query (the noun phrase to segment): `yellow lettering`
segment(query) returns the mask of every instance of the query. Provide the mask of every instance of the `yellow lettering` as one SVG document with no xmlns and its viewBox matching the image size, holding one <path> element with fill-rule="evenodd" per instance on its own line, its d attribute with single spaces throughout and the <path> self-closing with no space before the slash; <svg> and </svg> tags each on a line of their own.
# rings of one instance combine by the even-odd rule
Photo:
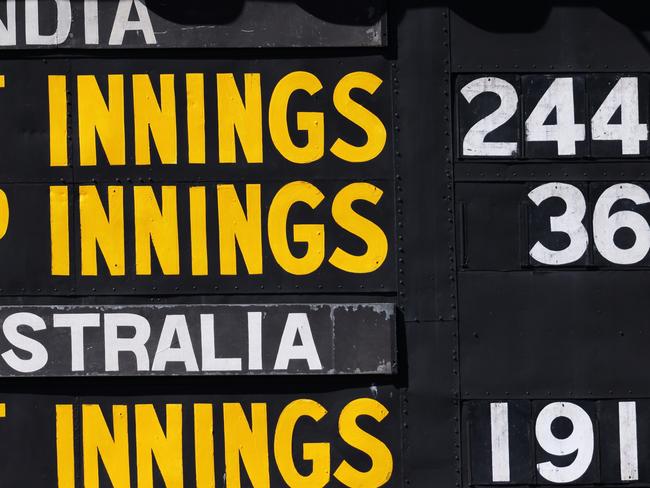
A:
<svg viewBox="0 0 650 488">
<path fill-rule="evenodd" d="M 353 487 L 361 486 L 368 487 L 380 487 L 384 485 L 390 480 L 393 469 L 393 460 L 391 452 L 383 442 L 361 429 L 357 424 L 357 418 L 361 416 L 369 416 L 380 423 L 388 414 L 387 409 L 380 403 L 373 399 L 367 398 L 361 398 L 351 402 L 344 407 L 339 418 L 339 434 L 344 441 L 351 446 L 365 453 L 371 460 L 371 469 L 365 472 L 359 471 L 352 467 L 347 461 L 343 461 L 334 473 L 334 477 L 346 486 Z"/>
<path fill-rule="evenodd" d="M 98 135 L 110 165 L 125 165 L 126 158 L 125 151 L 124 102 L 124 80 L 122 75 L 108 75 L 108 104 L 104 99 L 94 75 L 82 75 L 77 78 L 78 92 L 78 112 L 80 159 L 80 166 L 95 166 L 97 162 L 96 135 Z"/>
<path fill-rule="evenodd" d="M 196 488 L 215 488 L 214 436 L 213 419 L 213 406 L 210 404 L 194 404 L 194 424 L 195 446 L 196 482 Z"/>
<path fill-rule="evenodd" d="M 198 186 L 196 187 L 190 187 L 189 191 L 190 201 L 190 223 L 191 245 L 192 269 L 192 274 L 196 276 L 204 276 L 208 274 L 207 234 L 206 225 L 206 196 L 205 187 Z"/>
<path fill-rule="evenodd" d="M 294 92 L 301 90 L 306 91 L 309 95 L 313 95 L 322 89 L 322 85 L 316 76 L 309 72 L 299 71 L 288 74 L 278 82 L 271 97 L 269 108 L 269 126 L 271 137 L 276 148 L 287 160 L 296 163 L 310 163 L 321 158 L 324 153 L 324 117 L 322 112 L 297 112 L 297 130 L 307 131 L 307 142 L 305 146 L 299 147 L 294 144 L 291 138 L 287 121 L 289 101 Z"/>
<path fill-rule="evenodd" d="M 81 185 L 79 189 L 79 208 L 81 251 L 81 272 L 83 276 L 97 276 L 97 245 L 98 245 L 108 267 L 110 275 L 122 277 L 125 273 L 124 227 L 123 190 L 121 186 L 108 186 L 108 217 L 105 211 L 95 186 Z"/>
<path fill-rule="evenodd" d="M 241 488 L 240 455 L 253 487 L 258 488 L 269 488 L 270 486 L 266 403 L 252 403 L 252 421 L 250 426 L 240 403 L 223 403 L 224 431 L 225 465 L 226 475 L 226 488 Z"/>
<path fill-rule="evenodd" d="M 351 205 L 358 200 L 364 200 L 376 205 L 383 195 L 383 191 L 372 184 L 362 182 L 349 184 L 337 194 L 332 205 L 332 216 L 339 226 L 362 239 L 365 243 L 367 248 L 363 255 L 353 255 L 337 247 L 329 259 L 330 263 L 341 270 L 351 273 L 370 273 L 379 268 L 385 260 L 388 252 L 388 242 L 383 230 L 374 223 L 355 212 Z"/>
<path fill-rule="evenodd" d="M 58 488 L 75 488 L 74 437 L 73 405 L 59 405 L 56 405 L 56 438 L 57 470 Z"/>
<path fill-rule="evenodd" d="M 150 132 L 153 137 L 162 164 L 177 164 L 177 157 L 176 110 L 175 101 L 174 74 L 160 74 L 160 104 L 159 104 L 148 74 L 135 74 L 133 78 L 135 152 L 136 165 L 151 165 Z"/>
<path fill-rule="evenodd" d="M 350 94 L 353 89 L 362 89 L 373 95 L 382 83 L 380 78 L 370 72 L 352 72 L 342 78 L 335 88 L 333 96 L 334 105 L 339 113 L 364 130 L 368 141 L 362 146 L 355 146 L 339 138 L 335 142 L 331 149 L 332 153 L 345 161 L 354 162 L 364 162 L 372 160 L 380 154 L 385 145 L 387 136 L 385 126 L 377 116 L 351 98 Z"/>
<path fill-rule="evenodd" d="M 262 124 L 262 103 L 260 73 L 244 73 L 245 102 L 241 96 L 232 73 L 217 73 L 218 111 L 219 161 L 223 163 L 236 163 L 236 153 L 235 132 L 238 136 L 248 163 L 261 163 L 263 159 Z"/>
<path fill-rule="evenodd" d="M 67 116 L 67 87 L 65 75 L 48 75 L 49 105 L 50 141 L 50 166 L 55 167 L 68 165 Z"/>
<path fill-rule="evenodd" d="M 296 469 L 293 457 L 293 438 L 295 426 L 301 417 L 309 417 L 316 421 L 320 420 L 328 413 L 323 406 L 313 400 L 301 399 L 290 403 L 282 412 L 277 423 L 274 441 L 274 451 L 278 468 L 285 482 L 293 488 L 323 488 L 330 480 L 330 447 L 328 443 L 304 443 L 303 448 L 303 458 L 312 463 L 312 472 L 305 477 Z"/>
<path fill-rule="evenodd" d="M 112 419 L 114 435 L 110 431 L 99 405 L 82 405 L 83 421 L 83 448 L 84 488 L 99 488 L 99 458 L 101 458 L 114 488 L 128 488 L 130 484 L 129 455 L 127 409 L 125 405 L 114 405 Z"/>
<path fill-rule="evenodd" d="M 166 426 L 164 432 L 153 405 L 147 404 L 135 405 L 136 443 L 137 473 L 137 488 L 153 488 L 153 459 L 155 458 L 166 487 L 171 488 L 183 488 L 182 419 L 182 405 L 176 404 L 166 404 Z"/>
<path fill-rule="evenodd" d="M 162 210 L 158 205 L 153 189 L 149 186 L 135 186 L 134 191 L 136 275 L 151 275 L 151 246 L 152 243 L 164 275 L 178 275 L 180 266 L 176 190 L 175 186 L 162 186 Z"/>
<path fill-rule="evenodd" d="M 205 114 L 204 75 L 200 73 L 187 73 L 186 78 L 187 112 L 188 142 L 188 159 L 190 164 L 205 164 L 206 157 L 205 140 Z"/>
<path fill-rule="evenodd" d="M 246 211 L 244 211 L 235 189 L 234 185 L 217 185 L 219 230 L 220 270 L 222 275 L 237 275 L 237 258 L 236 245 L 240 249 L 249 274 L 261 274 L 263 269 L 262 254 L 261 215 L 261 186 L 257 184 L 247 184 L 246 189 Z"/>
<path fill-rule="evenodd" d="M 290 209 L 297 202 L 307 203 L 313 210 L 320 204 L 324 197 L 320 190 L 310 183 L 302 181 L 298 181 L 287 184 L 279 190 L 270 205 L 268 217 L 268 229 L 269 243 L 274 256 L 279 265 L 286 271 L 295 275 L 305 275 L 313 272 L 321 265 L 324 258 L 325 245 L 324 224 L 293 224 L 293 241 L 307 243 L 307 251 L 303 257 L 297 257 L 292 254 L 289 245 L 287 235 L 287 220 Z"/>
<path fill-rule="evenodd" d="M 68 276 L 70 272 L 69 230 L 69 216 L 68 186 L 50 186 L 50 225 L 51 247 L 51 274 L 54 276 Z"/>
</svg>

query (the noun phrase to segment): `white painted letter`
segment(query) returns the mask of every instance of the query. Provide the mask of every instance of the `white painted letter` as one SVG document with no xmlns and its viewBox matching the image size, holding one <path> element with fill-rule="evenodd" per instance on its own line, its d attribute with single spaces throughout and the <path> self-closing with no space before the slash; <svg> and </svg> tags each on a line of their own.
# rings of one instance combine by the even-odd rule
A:
<svg viewBox="0 0 650 488">
<path fill-rule="evenodd" d="M 25 0 L 25 28 L 26 44 L 31 45 L 60 45 L 66 41 L 70 33 L 72 18 L 70 0 L 55 0 L 57 13 L 57 24 L 55 32 L 52 34 L 43 35 L 40 33 L 39 20 L 39 8 L 40 0 Z"/>
<path fill-rule="evenodd" d="M 122 45 L 126 31 L 141 31 L 147 44 L 153 44 L 157 43 L 148 10 L 143 1 L 144 0 L 120 0 L 118 6 L 109 41 L 109 45 Z M 135 6 L 138 17 L 138 20 L 129 20 L 133 5 Z"/>
<path fill-rule="evenodd" d="M 619 429 L 620 451 L 620 461 L 621 481 L 634 481 L 638 480 L 638 460 L 636 406 L 636 402 L 632 401 L 630 402 L 619 402 Z"/>
<path fill-rule="evenodd" d="M 491 403 L 491 443 L 492 465 L 492 481 L 497 482 L 510 482 L 509 444 L 508 403 Z"/>
<path fill-rule="evenodd" d="M 319 370 L 323 368 L 314 342 L 310 326 L 306 313 L 290 313 L 287 318 L 277 356 L 274 368 L 276 370 L 284 370 L 288 369 L 289 361 L 298 359 L 307 360 L 308 364 L 310 370 Z M 295 345 L 296 334 L 299 334 L 301 345 Z"/>
<path fill-rule="evenodd" d="M 121 313 L 107 313 L 104 317 L 105 349 L 105 363 L 106 371 L 119 371 L 119 351 L 131 352 L 136 356 L 137 371 L 148 371 L 149 367 L 149 356 L 145 345 L 150 336 L 150 323 L 143 317 L 135 314 Z M 128 327 L 135 330 L 135 334 L 130 338 L 122 338 L 118 337 L 118 329 L 122 327 Z"/>
<path fill-rule="evenodd" d="M 98 19 L 98 7 L 97 0 L 84 0 L 84 25 L 85 43 L 89 45 L 95 45 L 99 44 Z"/>
<path fill-rule="evenodd" d="M 249 358 L 248 357 L 249 370 L 254 371 L 263 369 L 262 356 L 262 312 L 248 312 L 248 328 L 249 346 L 248 350 Z"/>
<path fill-rule="evenodd" d="M 47 364 L 48 358 L 48 353 L 44 346 L 39 342 L 20 333 L 17 329 L 21 326 L 25 326 L 30 328 L 35 331 L 46 330 L 46 325 L 42 318 L 32 313 L 14 313 L 6 318 L 2 326 L 4 335 L 10 344 L 16 347 L 31 354 L 30 359 L 22 359 L 12 350 L 7 351 L 1 355 L 10 367 L 16 371 L 23 373 L 32 373 L 41 369 Z"/>
<path fill-rule="evenodd" d="M 241 358 L 216 358 L 215 347 L 214 320 L 214 315 L 210 314 L 201 314 L 200 318 L 201 326 L 202 362 L 202 371 L 242 371 L 242 362 Z"/>
<path fill-rule="evenodd" d="M 168 315 L 165 319 L 156 353 L 154 359 L 152 367 L 152 371 L 164 371 L 168 362 L 180 362 L 184 363 L 186 371 L 190 371 L 194 372 L 198 371 L 198 364 L 194 353 L 192 344 L 186 319 L 184 315 Z M 171 347 L 175 336 L 179 337 L 178 338 L 179 347 Z"/>
<path fill-rule="evenodd" d="M 7 20 L 5 24 L 0 21 L 0 46 L 13 46 L 17 44 L 16 23 L 16 7 L 15 0 L 7 0 L 6 5 L 6 16 Z"/>
<path fill-rule="evenodd" d="M 100 327 L 100 314 L 53 314 L 53 328 L 70 328 L 71 350 L 71 371 L 85 371 L 84 356 L 84 327 L 92 327 L 96 328 Z"/>
</svg>

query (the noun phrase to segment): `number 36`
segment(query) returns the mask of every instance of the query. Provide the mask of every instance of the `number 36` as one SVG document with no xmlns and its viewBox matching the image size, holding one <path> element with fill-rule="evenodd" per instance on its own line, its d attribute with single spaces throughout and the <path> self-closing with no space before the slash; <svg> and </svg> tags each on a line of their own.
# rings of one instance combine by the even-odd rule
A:
<svg viewBox="0 0 650 488">
<path fill-rule="evenodd" d="M 650 249 L 650 227 L 645 218 L 638 213 L 630 210 L 621 210 L 611 214 L 611 209 L 618 201 L 628 200 L 637 205 L 650 203 L 650 197 L 644 189 L 634 184 L 626 183 L 618 183 L 606 189 L 597 200 L 593 213 L 593 237 L 596 248 L 605 259 L 615 264 L 628 265 L 637 263 L 644 259 Z M 570 264 L 579 260 L 588 249 L 589 237 L 583 222 L 586 212 L 586 201 L 581 191 L 573 185 L 555 182 L 542 185 L 529 192 L 528 197 L 538 206 L 547 199 L 560 198 L 566 206 L 566 210 L 562 215 L 550 217 L 550 232 L 562 232 L 569 237 L 569 245 L 561 250 L 551 250 L 538 241 L 532 246 L 529 253 L 532 258 L 540 263 L 553 266 Z M 631 230 L 635 236 L 634 244 L 627 248 L 619 248 L 614 238 L 617 231 L 623 228 Z"/>
</svg>

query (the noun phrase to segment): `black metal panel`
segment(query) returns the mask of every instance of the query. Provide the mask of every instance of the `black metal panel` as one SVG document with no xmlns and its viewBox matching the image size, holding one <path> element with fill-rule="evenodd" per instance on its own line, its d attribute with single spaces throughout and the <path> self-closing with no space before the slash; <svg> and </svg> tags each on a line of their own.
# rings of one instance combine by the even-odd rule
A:
<svg viewBox="0 0 650 488">
<path fill-rule="evenodd" d="M 456 323 L 451 322 L 406 323 L 405 330 L 406 341 L 401 351 L 408 359 L 408 395 L 404 404 L 405 413 L 403 434 L 405 445 L 405 483 L 411 486 L 429 486 L 434 482 L 442 486 L 454 486 L 460 482 L 460 441 L 459 426 L 460 408 L 458 398 L 458 360 Z"/>
<path fill-rule="evenodd" d="M 462 319 L 460 326 L 462 394 L 467 398 L 482 398 L 507 395 L 564 398 L 600 396 L 648 395 L 648 356 L 645 348 L 647 303 L 645 290 L 650 286 L 648 273 L 643 271 L 595 271 L 464 272 L 459 275 L 459 296 Z"/>
<path fill-rule="evenodd" d="M 397 255 L 400 278 L 400 301 L 407 321 L 455 320 L 455 259 L 454 246 L 452 165 L 450 76 L 447 51 L 448 37 L 448 16 L 446 8 L 428 8 L 421 10 L 408 10 L 399 28 L 397 76 L 399 82 L 396 93 L 396 112 L 399 116 L 395 141 L 397 180 Z"/>
<path fill-rule="evenodd" d="M 526 244 L 522 240 L 522 216 L 527 208 L 523 206 L 526 193 L 526 185 L 518 184 L 456 184 L 456 201 L 460 217 L 457 221 L 459 242 L 458 257 L 462 269 L 517 269 L 528 262 Z"/>
<path fill-rule="evenodd" d="M 478 5 L 474 2 L 465 1 L 452 4 L 451 44 L 453 68 L 459 71 L 491 70 L 508 72 L 531 69 L 545 71 L 556 69 L 562 71 L 601 69 L 610 70 L 637 71 L 646 69 L 650 60 L 647 48 L 649 27 L 642 6 L 607 2 L 580 3 L 557 1 L 543 1 L 532 4 L 505 2 Z"/>
</svg>

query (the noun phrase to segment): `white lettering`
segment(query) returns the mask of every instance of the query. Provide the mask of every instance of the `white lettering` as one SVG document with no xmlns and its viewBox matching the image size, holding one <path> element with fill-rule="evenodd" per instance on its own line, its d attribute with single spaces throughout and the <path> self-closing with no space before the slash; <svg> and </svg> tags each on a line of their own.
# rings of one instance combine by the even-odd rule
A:
<svg viewBox="0 0 650 488">
<path fill-rule="evenodd" d="M 2 327 L 5 336 L 12 346 L 27 352 L 32 356 L 28 359 L 22 359 L 12 350 L 7 351 L 1 355 L 10 367 L 16 371 L 23 373 L 32 373 L 41 369 L 47 364 L 48 358 L 48 353 L 45 347 L 37 341 L 22 334 L 18 330 L 20 326 L 28 327 L 35 331 L 46 330 L 46 325 L 42 318 L 34 314 L 22 312 L 9 315 L 5 320 Z"/>
<path fill-rule="evenodd" d="M 136 356 L 137 371 L 148 371 L 149 367 L 149 356 L 145 345 L 149 338 L 151 330 L 149 322 L 145 318 L 135 314 L 123 313 L 107 313 L 104 317 L 105 353 L 105 363 L 106 371 L 119 371 L 119 352 L 131 352 Z M 135 330 L 135 334 L 130 338 L 122 338 L 118 337 L 118 329 L 128 327 Z"/>
<path fill-rule="evenodd" d="M 54 314 L 53 319 L 53 328 L 70 328 L 71 350 L 71 371 L 85 371 L 84 356 L 84 328 L 89 327 L 96 328 L 100 327 L 100 314 Z"/>
<path fill-rule="evenodd" d="M 109 41 L 109 45 L 122 45 L 126 31 L 141 31 L 147 44 L 154 44 L 157 42 L 147 7 L 142 0 L 120 0 L 118 6 Z M 133 5 L 135 8 L 139 20 L 129 20 Z"/>
<path fill-rule="evenodd" d="M 60 45 L 69 37 L 72 21 L 72 17 L 70 0 L 55 0 L 57 12 L 57 25 L 54 33 L 44 35 L 40 33 L 39 18 L 39 6 L 42 0 L 25 0 L 25 33 L 27 45 Z"/>
<path fill-rule="evenodd" d="M 306 313 L 290 313 L 288 315 L 275 363 L 274 370 L 287 370 L 290 360 L 306 360 L 310 370 L 319 370 L 323 368 L 314 342 L 308 318 Z M 300 339 L 301 345 L 295 345 L 296 334 Z"/>
<path fill-rule="evenodd" d="M 154 371 L 164 371 L 168 362 L 183 362 L 187 371 L 198 372 L 198 364 L 194 353 L 185 315 L 168 315 L 165 319 L 156 353 L 155 354 L 152 369 Z M 172 347 L 173 342 L 175 335 L 178 339 L 179 347 Z"/>
</svg>

